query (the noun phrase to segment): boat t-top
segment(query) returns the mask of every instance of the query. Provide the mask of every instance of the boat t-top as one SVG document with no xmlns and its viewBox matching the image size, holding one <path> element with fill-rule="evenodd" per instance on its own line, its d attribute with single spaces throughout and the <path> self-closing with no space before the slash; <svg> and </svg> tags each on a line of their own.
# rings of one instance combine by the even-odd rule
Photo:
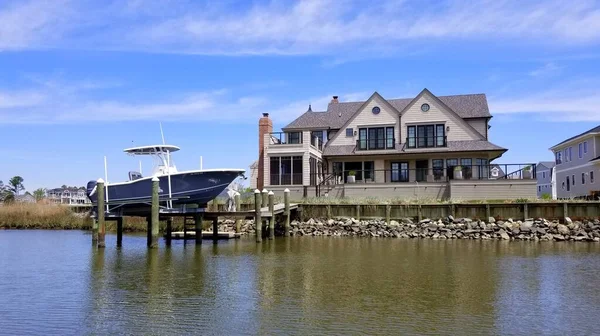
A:
<svg viewBox="0 0 600 336">
<path fill-rule="evenodd" d="M 172 207 L 187 204 L 197 204 L 202 207 L 215 198 L 237 178 L 242 177 L 245 171 L 244 169 L 208 169 L 192 170 L 179 172 L 176 167 L 171 157 L 173 153 L 181 149 L 176 146 L 163 144 L 128 148 L 123 151 L 130 155 L 151 156 L 155 160 L 153 175 L 144 177 L 141 172 L 129 171 L 129 180 L 125 182 L 106 184 L 106 201 L 114 206 L 123 215 L 141 213 L 148 209 L 151 203 L 152 178 L 156 176 L 159 180 L 159 201 L 168 207 Z M 92 202 L 96 202 L 97 198 L 96 189 L 96 181 L 90 181 L 87 185 L 87 194 Z"/>
</svg>

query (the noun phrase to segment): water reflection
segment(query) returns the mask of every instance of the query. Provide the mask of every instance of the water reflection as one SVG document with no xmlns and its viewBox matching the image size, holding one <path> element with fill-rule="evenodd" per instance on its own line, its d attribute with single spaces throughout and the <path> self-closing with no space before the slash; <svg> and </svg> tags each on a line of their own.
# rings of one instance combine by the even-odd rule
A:
<svg viewBox="0 0 600 336">
<path fill-rule="evenodd" d="M 575 243 L 552 243 L 323 238 L 309 237 L 269 240 L 257 245 L 252 239 L 197 245 L 174 241 L 172 248 L 146 249 L 144 236 L 125 236 L 122 249 L 115 248 L 114 236 L 108 235 L 106 249 L 89 248 L 88 236 L 64 232 L 44 232 L 43 239 L 61 241 L 62 246 L 41 243 L 25 231 L 10 236 L 25 246 L 17 246 L 0 233 L 0 254 L 14 258 L 0 258 L 0 302 L 11 302 L 0 306 L 0 330 L 9 333 L 107 334 L 306 334 L 520 334 L 593 333 L 600 297 L 595 285 L 599 282 L 600 248 L 597 244 Z M 60 277 L 71 280 L 53 291 L 44 285 Z M 7 272 L 19 279 L 17 283 L 5 280 Z M 59 302 L 60 306 L 49 311 L 50 302 Z"/>
</svg>

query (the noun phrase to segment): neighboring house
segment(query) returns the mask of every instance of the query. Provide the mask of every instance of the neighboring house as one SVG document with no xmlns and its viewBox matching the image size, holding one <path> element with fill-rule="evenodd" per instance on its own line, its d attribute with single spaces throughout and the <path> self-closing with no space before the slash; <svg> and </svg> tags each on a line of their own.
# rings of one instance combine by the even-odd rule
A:
<svg viewBox="0 0 600 336">
<path fill-rule="evenodd" d="M 258 161 L 254 161 L 250 166 L 250 183 L 249 187 L 253 190 L 255 190 L 257 188 L 258 184 Z"/>
<path fill-rule="evenodd" d="M 587 131 L 566 140 L 550 148 L 555 157 L 556 169 L 557 198 L 563 198 L 586 197 L 597 197 L 600 193 L 600 184 L 597 180 L 600 169 L 600 125 Z"/>
<path fill-rule="evenodd" d="M 337 95 L 333 97 L 325 112 L 313 112 L 311 108 L 277 133 L 273 133 L 272 122 L 266 112 L 259 122 L 259 137 L 258 188 L 266 187 L 277 192 L 287 187 L 294 193 L 301 193 L 305 196 L 340 196 L 355 197 L 376 196 L 383 197 L 453 199 L 535 198 L 535 164 L 509 165 L 489 164 L 508 150 L 488 141 L 489 121 L 491 117 L 485 94 L 475 94 L 437 97 L 425 89 L 413 98 L 387 100 L 376 92 L 365 102 L 340 102 Z"/>
<path fill-rule="evenodd" d="M 543 195 L 547 194 L 553 199 L 557 199 L 557 194 L 555 181 L 553 178 L 554 174 L 555 162 L 549 161 L 543 161 L 538 163 L 536 167 L 537 183 L 537 194 L 538 198 L 542 198 Z"/>
<path fill-rule="evenodd" d="M 15 201 L 21 203 L 34 203 L 36 202 L 35 197 L 28 192 L 22 195 L 16 195 L 15 197 Z"/>
<path fill-rule="evenodd" d="M 47 199 L 51 202 L 59 204 L 77 205 L 80 204 L 89 204 L 92 202 L 87 198 L 86 192 L 84 188 L 55 188 L 47 191 Z"/>
</svg>

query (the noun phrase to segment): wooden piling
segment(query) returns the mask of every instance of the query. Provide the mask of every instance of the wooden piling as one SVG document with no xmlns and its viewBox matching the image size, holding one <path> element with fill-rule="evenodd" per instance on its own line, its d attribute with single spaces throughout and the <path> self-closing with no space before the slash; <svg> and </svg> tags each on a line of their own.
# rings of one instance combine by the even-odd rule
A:
<svg viewBox="0 0 600 336">
<path fill-rule="evenodd" d="M 237 211 L 242 211 L 241 206 L 241 204 L 240 193 L 236 192 L 235 197 L 234 195 L 235 209 Z M 236 233 L 240 233 L 241 231 L 241 226 L 242 220 L 241 218 L 237 218 L 235 222 L 235 231 Z"/>
<path fill-rule="evenodd" d="M 151 205 L 150 228 L 150 232 L 147 243 L 148 247 L 153 248 L 158 248 L 159 223 L 159 180 L 156 176 L 152 178 L 152 201 Z"/>
<path fill-rule="evenodd" d="M 423 218 L 422 213 L 422 208 L 420 204 L 418 204 L 417 209 L 418 219 L 419 223 Z"/>
<path fill-rule="evenodd" d="M 261 197 L 261 193 L 257 188 L 255 191 L 255 200 L 254 204 L 255 208 L 255 224 L 256 242 L 258 243 L 262 242 L 262 228 L 261 207 L 261 203 L 262 199 Z"/>
<path fill-rule="evenodd" d="M 194 217 L 195 231 L 195 240 L 196 244 L 202 244 L 203 236 L 202 230 L 203 222 L 203 218 L 202 214 L 195 213 Z"/>
<path fill-rule="evenodd" d="M 274 202 L 274 194 L 271 190 L 268 194 L 269 207 L 269 211 L 271 215 L 269 222 L 269 240 L 273 240 L 275 236 L 275 223 Z"/>
<path fill-rule="evenodd" d="M 487 221 L 492 217 L 491 214 L 491 209 L 490 204 L 486 204 L 486 217 L 488 217 L 484 220 Z"/>
<path fill-rule="evenodd" d="M 390 224 L 391 220 L 391 204 L 390 206 L 389 204 L 385 206 L 385 220 L 388 225 Z"/>
<path fill-rule="evenodd" d="M 356 205 L 356 220 L 360 221 L 361 211 L 360 212 L 361 208 L 361 205 Z"/>
<path fill-rule="evenodd" d="M 92 246 L 97 247 L 98 239 L 98 226 L 99 228 L 98 222 L 98 218 L 94 218 L 92 222 Z"/>
<path fill-rule="evenodd" d="M 284 213 L 285 221 L 284 228 L 285 230 L 284 235 L 286 237 L 290 237 L 290 191 L 287 187 L 284 191 Z"/>
<path fill-rule="evenodd" d="M 524 203 L 526 204 L 523 204 L 523 214 L 524 218 L 522 219 L 527 220 L 529 217 L 528 204 Z"/>
<path fill-rule="evenodd" d="M 166 223 L 166 238 L 165 240 L 166 246 L 171 246 L 172 236 L 172 227 L 173 217 L 168 217 Z M 184 226 L 185 224 L 185 218 L 184 220 Z"/>
<path fill-rule="evenodd" d="M 326 206 L 326 215 L 328 219 L 331 219 L 333 217 L 332 214 L 331 206 L 332 205 L 328 204 Z"/>
<path fill-rule="evenodd" d="M 122 246 L 123 228 L 123 224 L 124 218 L 122 217 L 118 217 L 117 220 L 117 247 L 121 247 Z"/>
<path fill-rule="evenodd" d="M 106 229 L 105 224 L 105 185 L 103 180 L 99 179 L 96 184 L 97 202 L 97 212 L 98 226 L 96 234 L 97 236 L 97 247 L 101 248 L 105 248 L 105 233 Z"/>
<path fill-rule="evenodd" d="M 214 217 L 212 221 L 213 234 L 212 232 L 213 243 L 218 243 L 218 237 L 219 239 L 218 230 L 218 217 Z"/>
<path fill-rule="evenodd" d="M 268 207 L 268 191 L 266 188 L 262 190 L 262 199 L 261 206 L 264 207 Z"/>
<path fill-rule="evenodd" d="M 565 201 L 563 204 L 563 222 L 566 223 L 567 223 L 566 217 L 567 218 L 568 216 L 568 205 Z"/>
</svg>

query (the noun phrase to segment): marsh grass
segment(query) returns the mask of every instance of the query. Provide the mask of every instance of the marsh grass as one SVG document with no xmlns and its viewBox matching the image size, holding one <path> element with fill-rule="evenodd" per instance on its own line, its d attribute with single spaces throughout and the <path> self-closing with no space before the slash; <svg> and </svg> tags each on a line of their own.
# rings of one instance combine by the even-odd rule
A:
<svg viewBox="0 0 600 336">
<path fill-rule="evenodd" d="M 0 228 L 11 229 L 90 229 L 92 224 L 91 219 L 85 214 L 75 214 L 69 207 L 60 205 L 37 203 L 15 203 L 13 204 L 4 204 L 0 206 Z"/>
</svg>

